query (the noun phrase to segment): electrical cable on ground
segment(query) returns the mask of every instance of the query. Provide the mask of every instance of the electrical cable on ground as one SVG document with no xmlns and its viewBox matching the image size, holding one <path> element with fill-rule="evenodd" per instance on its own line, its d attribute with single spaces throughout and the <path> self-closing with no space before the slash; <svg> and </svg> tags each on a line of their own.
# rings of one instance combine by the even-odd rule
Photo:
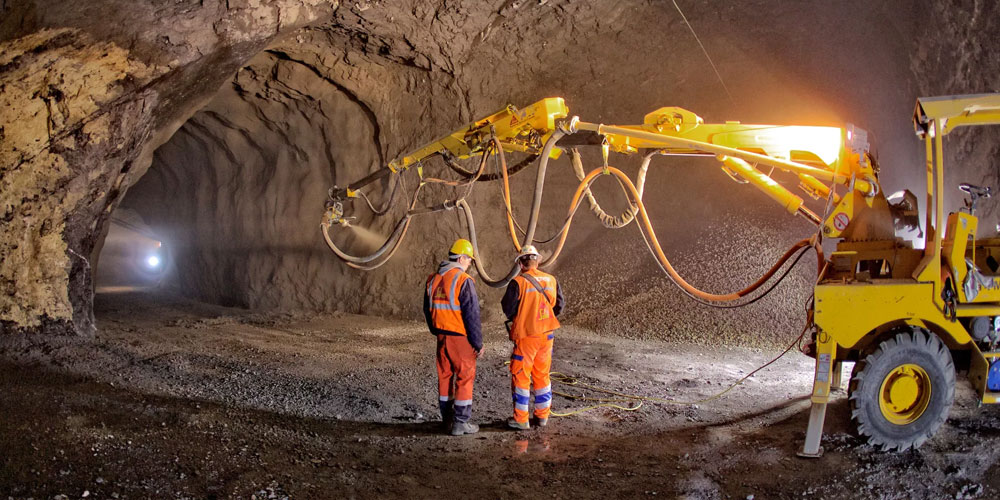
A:
<svg viewBox="0 0 1000 500">
<path fill-rule="evenodd" d="M 565 417 L 604 407 L 616 408 L 626 411 L 634 411 L 639 409 L 644 402 L 681 405 L 690 405 L 706 403 L 720 398 L 760 371 L 776 362 L 802 341 L 805 334 L 812 325 L 812 321 L 808 320 L 798 336 L 778 355 L 739 379 L 722 391 L 701 399 L 690 401 L 685 401 L 647 396 L 634 395 L 611 390 L 590 384 L 581 383 L 577 377 L 567 375 L 560 372 L 554 372 L 550 374 L 552 381 L 566 385 L 613 396 L 616 398 L 589 397 L 577 394 L 570 394 L 554 390 L 552 393 L 574 401 L 593 401 L 597 404 L 560 413 L 553 411 L 549 414 L 556 417 Z M 621 406 L 624 402 L 634 406 Z"/>
</svg>

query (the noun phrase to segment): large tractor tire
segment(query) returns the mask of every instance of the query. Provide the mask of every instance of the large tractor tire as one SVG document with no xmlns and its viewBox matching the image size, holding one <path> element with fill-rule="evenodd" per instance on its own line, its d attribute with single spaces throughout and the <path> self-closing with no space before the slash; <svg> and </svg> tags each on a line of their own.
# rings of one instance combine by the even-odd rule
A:
<svg viewBox="0 0 1000 500">
<path fill-rule="evenodd" d="M 849 395 L 851 418 L 859 435 L 867 438 L 870 444 L 887 451 L 917 448 L 937 431 L 946 419 L 954 398 L 955 371 L 950 351 L 936 336 L 921 329 L 899 331 L 894 337 L 884 341 L 872 352 L 856 363 L 851 379 Z"/>
</svg>

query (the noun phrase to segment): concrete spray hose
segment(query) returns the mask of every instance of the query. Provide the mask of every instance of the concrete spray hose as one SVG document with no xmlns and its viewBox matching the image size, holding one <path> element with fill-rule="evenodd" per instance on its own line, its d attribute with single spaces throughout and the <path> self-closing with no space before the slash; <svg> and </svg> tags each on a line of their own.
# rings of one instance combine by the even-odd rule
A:
<svg viewBox="0 0 1000 500">
<path fill-rule="evenodd" d="M 618 229 L 626 226 L 631 223 L 638 211 L 637 205 L 630 203 L 629 208 L 617 217 L 613 217 L 605 212 L 596 200 L 589 186 L 584 192 L 592 212 L 596 215 L 605 227 L 613 229 Z M 657 153 L 656 149 L 644 155 L 643 160 L 637 175 L 636 187 L 638 198 L 642 199 L 646 174 L 652 157 Z M 574 148 L 571 152 L 571 163 L 578 180 L 583 181 L 585 176 L 581 156 L 578 150 Z M 628 194 L 626 189 L 619 178 L 619 183 L 624 191 Z"/>
<path fill-rule="evenodd" d="M 350 267 L 363 270 L 372 270 L 382 265 L 394 254 L 407 230 L 411 220 L 411 216 L 407 214 L 398 221 L 393 232 L 380 248 L 368 255 L 362 256 L 356 256 L 348 254 L 339 248 L 332 240 L 329 234 L 330 223 L 327 221 L 322 221 L 321 226 L 325 241 L 330 249 Z M 374 264 L 368 264 L 378 259 L 388 251 L 386 258 Z"/>
<path fill-rule="evenodd" d="M 515 263 L 511 270 L 506 277 L 499 280 L 494 280 L 489 277 L 485 270 L 478 248 L 477 233 L 475 227 L 474 217 L 470 207 L 464 199 L 459 201 L 455 204 L 463 210 L 469 230 L 470 239 L 477 259 L 474 261 L 478 272 L 488 286 L 495 287 L 504 286 L 519 273 L 519 266 Z M 559 237 L 561 238 L 568 233 L 571 222 L 579 208 L 582 202 L 582 197 L 576 196 L 570 207 L 568 215 L 559 231 L 551 238 L 543 242 L 547 243 Z M 588 186 L 593 183 L 596 178 L 595 176 L 585 183 Z M 544 265 L 553 259 L 544 261 L 539 265 Z M 562 245 L 559 248 L 561 251 Z"/>
<path fill-rule="evenodd" d="M 390 235 L 377 250 L 367 255 L 360 256 L 351 255 L 339 248 L 332 240 L 329 234 L 330 220 L 325 220 L 320 224 L 326 242 L 329 248 L 350 267 L 362 270 L 372 270 L 378 268 L 390 259 L 398 249 L 406 234 L 413 216 L 422 215 L 455 208 L 456 202 L 447 201 L 431 207 L 415 208 L 419 197 L 419 192 L 426 183 L 438 183 L 458 187 L 468 186 L 468 191 L 458 200 L 463 200 L 471 191 L 472 186 L 484 172 L 489 148 L 483 154 L 478 171 L 469 179 L 465 181 L 448 181 L 440 179 L 430 178 L 424 179 L 415 190 L 407 212 L 399 220 Z M 381 213 L 373 208 L 366 195 L 364 197 L 370 207 L 376 215 L 382 215 L 389 211 L 387 207 L 382 208 Z M 398 185 L 393 187 L 393 195 Z M 377 260 L 374 264 L 369 264 Z"/>
<path fill-rule="evenodd" d="M 537 225 L 544 185 L 545 175 L 551 152 L 555 145 L 566 133 L 561 130 L 556 130 L 546 142 L 541 153 L 533 195 L 527 230 L 522 244 L 519 243 L 514 232 L 512 215 L 509 209 L 509 188 L 504 197 L 505 205 L 508 209 L 508 225 L 516 248 L 520 249 L 523 244 L 528 244 L 532 242 Z M 488 286 L 496 288 L 506 286 L 520 271 L 519 266 L 515 263 L 504 277 L 499 279 L 492 279 L 486 271 L 483 261 L 482 254 L 479 249 L 474 219 L 471 208 L 465 200 L 462 198 L 456 201 L 456 206 L 463 209 L 469 232 L 469 239 L 472 244 L 475 257 L 474 263 L 480 276 Z M 507 176 L 504 176 L 505 188 L 507 188 Z M 502 147 L 497 143 L 498 151 L 502 151 Z M 503 157 L 501 152 L 501 162 Z"/>
<path fill-rule="evenodd" d="M 814 246 L 811 239 L 803 239 L 796 243 L 779 258 L 772 267 L 751 285 L 739 291 L 726 294 L 716 294 L 705 292 L 691 285 L 678 274 L 665 255 L 659 243 L 641 198 L 641 194 L 625 173 L 615 167 L 598 167 L 585 176 L 577 188 L 570 206 L 571 217 L 581 197 L 588 189 L 596 177 L 603 174 L 613 174 L 632 198 L 632 202 L 638 209 L 639 218 L 642 223 L 640 229 L 648 239 L 651 251 L 672 282 L 693 297 L 710 302 L 731 302 L 746 296 L 763 286 L 797 252 L 805 248 Z M 546 260 L 539 265 L 549 267 L 555 262 L 563 248 L 569 232 L 570 217 L 563 231 L 555 252 Z"/>
<path fill-rule="evenodd" d="M 397 223 L 392 234 L 388 237 L 381 247 L 371 254 L 363 256 L 350 255 L 335 244 L 329 234 L 330 220 L 325 220 L 320 224 L 326 243 L 336 255 L 352 268 L 367 270 L 375 269 L 388 261 L 398 248 L 406 233 L 413 216 L 461 207 L 465 214 L 470 234 L 470 239 L 477 257 L 474 261 L 478 272 L 488 286 L 495 287 L 506 286 L 519 272 L 518 266 L 514 265 L 503 278 L 497 280 L 490 278 L 483 265 L 476 235 L 474 220 L 471 209 L 465 201 L 474 184 L 483 174 L 487 160 L 493 148 L 502 153 L 502 144 L 495 137 L 490 148 L 484 151 L 479 169 L 474 176 L 463 181 L 449 181 L 432 178 L 425 178 L 415 191 L 409 210 Z M 562 131 L 556 130 L 544 145 L 541 155 L 528 226 L 525 236 L 525 242 L 531 241 L 536 228 L 549 156 L 556 142 L 566 134 Z M 469 187 L 465 194 L 453 201 L 446 201 L 436 206 L 418 209 L 414 209 L 419 191 L 427 183 L 436 183 L 449 185 L 455 187 Z M 517 250 L 521 247 L 515 236 L 514 241 Z M 508 176 L 504 167 L 504 180 L 506 185 Z M 509 192 L 508 191 L 505 201 L 509 208 Z M 508 221 L 513 232 L 513 221 L 512 217 Z M 376 264 L 368 264 L 377 260 Z M 379 260 L 383 255 L 387 256 Z"/>
<path fill-rule="evenodd" d="M 767 272 L 745 289 L 729 294 L 711 294 L 700 290 L 691 285 L 676 272 L 660 247 L 641 199 L 648 165 L 656 151 L 645 154 L 638 175 L 638 187 L 622 172 L 614 167 L 598 168 L 584 177 L 579 153 L 573 149 L 572 163 L 581 181 L 570 204 L 566 220 L 557 234 L 559 241 L 554 253 L 540 263 L 540 267 L 549 268 L 556 262 L 566 242 L 572 221 L 582 201 L 582 196 L 587 196 L 592 210 L 600 218 L 606 227 L 619 228 L 628 225 L 637 213 L 641 215 L 643 236 L 649 235 L 651 242 L 650 249 L 661 266 L 676 285 L 693 297 L 711 302 L 731 302 L 754 292 L 770 280 L 796 252 L 813 245 L 810 239 L 801 240 L 788 249 Z M 590 187 L 601 173 L 614 174 L 624 191 L 633 199 L 628 210 L 618 217 L 612 217 L 604 212 L 594 198 Z M 560 138 L 555 135 L 546 144 L 541 157 L 529 227 L 532 231 L 537 223 L 538 210 L 550 147 Z M 477 270 L 490 286 L 502 286 L 518 274 L 516 265 L 503 280 L 491 280 L 478 258 L 476 264 Z M 464 209 L 470 230 L 470 238 L 477 256 L 480 256 L 471 208 L 462 200 L 458 205 Z M 509 231 L 516 247 L 521 248 L 517 241 L 510 205 L 509 188 L 505 183 L 504 190 L 504 199 Z M 501 169 L 505 166 L 501 152 Z M 525 242 L 531 241 L 526 233 Z"/>
<path fill-rule="evenodd" d="M 324 220 L 321 225 L 324 238 L 329 248 L 350 267 L 362 270 L 372 270 L 378 268 L 390 259 L 398 249 L 406 234 L 413 216 L 432 213 L 453 208 L 446 203 L 435 206 L 417 209 L 415 207 L 422 184 L 416 189 L 408 211 L 398 221 L 393 231 L 380 248 L 368 255 L 362 256 L 350 255 L 339 248 L 332 240 L 329 234 L 329 228 L 331 224 L 328 220 Z M 375 264 L 369 264 L 377 260 Z"/>
<path fill-rule="evenodd" d="M 510 236 L 516 250 L 520 251 L 521 245 L 518 239 L 515 227 L 523 234 L 527 234 L 517 223 L 513 216 L 506 160 L 499 140 L 495 138 L 503 181 L 501 190 Z M 637 205 L 631 204 L 621 215 L 614 217 L 606 213 L 600 206 L 588 185 L 584 192 L 592 211 L 606 228 L 616 229 L 624 227 L 633 221 L 638 209 Z M 643 162 L 638 172 L 636 186 L 641 199 L 647 170 L 651 159 L 657 152 L 652 151 L 644 156 Z M 571 164 L 578 179 L 582 181 L 585 176 L 579 151 L 574 148 L 571 152 Z M 570 213 L 561 229 L 552 237 L 547 240 L 536 240 L 531 243 L 549 243 L 562 235 L 576 211 L 577 204 L 572 204 Z M 627 192 L 623 184 L 622 189 Z"/>
</svg>

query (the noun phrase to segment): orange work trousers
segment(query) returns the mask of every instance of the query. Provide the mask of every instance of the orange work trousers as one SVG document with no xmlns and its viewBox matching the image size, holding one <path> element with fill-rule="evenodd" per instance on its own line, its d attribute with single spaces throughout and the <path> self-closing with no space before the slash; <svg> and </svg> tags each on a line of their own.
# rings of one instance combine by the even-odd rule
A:
<svg viewBox="0 0 1000 500">
<path fill-rule="evenodd" d="M 528 422 L 529 416 L 529 406 L 532 389 L 534 393 L 534 415 L 538 418 L 549 418 L 552 394 L 551 390 L 550 373 L 553 344 L 553 333 L 549 334 L 543 337 L 524 337 L 516 341 L 511 358 L 510 369 L 512 376 L 512 391 L 515 420 L 521 423 Z"/>
<path fill-rule="evenodd" d="M 466 422 L 471 414 L 471 408 L 476 368 L 476 355 L 466 336 L 459 336 L 438 334 L 436 363 L 439 380 L 439 404 L 443 411 L 447 406 L 454 405 L 454 417 L 457 422 Z"/>
</svg>

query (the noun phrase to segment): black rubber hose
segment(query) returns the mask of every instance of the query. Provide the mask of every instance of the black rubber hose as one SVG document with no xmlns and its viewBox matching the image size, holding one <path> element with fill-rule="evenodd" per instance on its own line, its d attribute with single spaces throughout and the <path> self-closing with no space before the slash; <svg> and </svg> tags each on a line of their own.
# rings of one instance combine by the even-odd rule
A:
<svg viewBox="0 0 1000 500">
<path fill-rule="evenodd" d="M 506 286 L 510 281 L 519 274 L 520 269 L 515 260 L 514 264 L 505 277 L 498 280 L 492 279 L 486 271 L 482 256 L 478 246 L 477 234 L 473 215 L 471 209 L 468 204 L 464 199 L 459 199 L 456 205 L 464 211 L 465 218 L 469 233 L 469 239 L 473 247 L 475 257 L 474 264 L 478 273 L 486 285 L 495 288 Z"/>
<path fill-rule="evenodd" d="M 325 223 L 321 224 L 322 231 L 326 242 L 333 252 L 350 267 L 363 270 L 372 270 L 379 267 L 389 260 L 401 245 L 413 216 L 451 209 L 454 205 L 449 206 L 447 202 L 436 206 L 417 209 L 415 208 L 422 185 L 419 185 L 415 190 L 408 211 L 397 223 L 393 231 L 380 248 L 373 253 L 365 256 L 353 256 L 341 250 L 333 243 L 329 233 L 329 225 Z M 379 260 L 376 264 L 369 263 Z M 380 261 L 378 258 L 385 255 Z"/>
<path fill-rule="evenodd" d="M 370 254 L 363 256 L 356 256 L 348 254 L 337 247 L 332 241 L 329 235 L 329 224 L 325 223 L 321 224 L 324 236 L 328 245 L 336 255 L 349 264 L 365 264 L 376 260 L 387 251 L 397 244 L 410 219 L 410 215 L 407 214 L 398 221 L 393 231 L 380 248 Z"/>
<path fill-rule="evenodd" d="M 362 191 L 358 191 L 358 193 L 365 201 L 372 212 L 377 216 L 383 216 L 388 212 L 395 198 L 398 189 L 401 183 L 402 176 L 398 176 L 394 179 L 392 188 L 388 198 L 386 200 L 381 208 L 376 209 L 367 195 Z"/>
<path fill-rule="evenodd" d="M 442 155 L 443 160 L 452 170 L 466 178 L 472 177 L 476 173 L 466 170 L 455 162 L 454 158 Z M 513 166 L 508 171 L 508 177 L 512 176 L 525 168 L 536 160 L 540 155 L 534 154 L 527 157 Z M 492 181 L 502 179 L 502 174 L 498 173 L 491 173 L 479 176 L 478 181 Z M 502 152 L 498 154 L 504 154 Z"/>
<path fill-rule="evenodd" d="M 683 293 L 693 300 L 700 304 L 719 309 L 733 309 L 748 306 L 760 300 L 772 292 L 787 276 L 797 265 L 803 256 L 811 249 L 816 249 L 812 246 L 806 246 L 799 250 L 798 254 L 792 262 L 771 285 L 757 296 L 745 302 L 737 304 L 719 304 L 702 300 L 689 292 L 677 283 L 674 283 Z M 651 245 L 641 225 L 639 225 L 640 232 L 650 252 L 654 253 Z M 666 271 L 658 260 L 654 259 L 666 274 Z"/>
</svg>

